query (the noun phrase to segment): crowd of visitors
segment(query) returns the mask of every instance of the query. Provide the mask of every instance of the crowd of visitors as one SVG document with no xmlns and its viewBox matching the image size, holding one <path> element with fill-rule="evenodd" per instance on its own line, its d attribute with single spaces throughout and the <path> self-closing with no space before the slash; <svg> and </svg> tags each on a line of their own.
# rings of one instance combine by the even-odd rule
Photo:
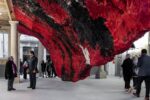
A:
<svg viewBox="0 0 150 100">
<path fill-rule="evenodd" d="M 48 78 L 52 77 L 56 77 L 57 76 L 56 73 L 54 66 L 51 60 L 51 58 L 47 59 L 47 62 L 44 62 L 44 60 L 42 61 L 41 66 L 42 76 L 45 77 L 50 77 Z"/>
<path fill-rule="evenodd" d="M 122 65 L 123 71 L 123 76 L 125 84 L 125 86 L 124 87 L 127 92 L 132 92 L 130 91 L 135 90 L 135 92 L 133 92 L 133 95 L 137 97 L 140 97 L 141 86 L 143 81 L 145 82 L 145 86 L 146 90 L 145 95 L 145 100 L 149 100 L 150 86 L 150 56 L 147 55 L 147 51 L 146 49 L 142 49 L 141 51 L 141 55 L 137 60 L 137 57 L 133 57 L 132 60 L 129 54 L 126 55 L 126 59 L 124 60 Z M 131 80 L 133 77 L 133 89 L 130 85 Z"/>
<path fill-rule="evenodd" d="M 132 92 L 134 89 L 133 95 L 137 97 L 140 97 L 141 85 L 144 80 L 146 89 L 145 96 L 145 100 L 149 100 L 150 86 L 150 56 L 147 55 L 147 51 L 146 49 L 142 49 L 141 52 L 141 56 L 139 57 L 136 56 L 131 58 L 130 54 L 127 54 L 125 59 L 122 64 L 123 74 L 124 81 L 125 83 L 124 87 L 126 92 Z M 20 62 L 20 66 L 21 66 L 19 71 L 22 76 L 23 73 L 23 78 L 26 79 L 27 79 L 27 74 L 29 74 L 30 80 L 30 84 L 28 88 L 36 89 L 36 73 L 38 73 L 38 67 L 37 69 L 38 60 L 33 51 L 30 51 L 30 59 L 26 59 L 22 62 Z M 13 86 L 15 76 L 16 78 L 17 76 L 17 69 L 16 65 L 12 56 L 10 58 L 9 56 L 7 63 L 6 62 L 5 74 L 5 78 L 8 79 L 8 91 L 15 90 L 16 90 Z M 46 78 L 55 77 L 57 76 L 55 70 L 52 60 L 49 58 L 45 63 L 43 59 L 41 62 L 41 69 L 43 79 L 45 76 Z M 133 79 L 133 87 L 132 89 L 131 83 L 131 79 Z"/>
<path fill-rule="evenodd" d="M 36 89 L 36 74 L 40 72 L 39 71 L 37 67 L 38 63 L 38 59 L 35 55 L 34 51 L 30 51 L 29 56 L 31 57 L 27 58 L 28 57 L 24 58 L 24 61 L 21 61 L 20 59 L 20 65 L 19 74 L 24 76 L 22 77 L 26 80 L 28 78 L 27 75 L 29 75 L 30 82 L 29 87 L 26 88 L 29 88 Z M 17 77 L 17 72 L 18 74 L 16 63 L 15 65 L 14 60 L 12 56 L 11 55 L 8 59 L 7 63 L 6 61 L 5 74 L 5 79 L 8 79 L 8 91 L 15 90 L 17 89 L 13 88 L 13 85 L 15 77 Z M 55 77 L 57 76 L 55 70 L 54 66 L 50 58 L 48 58 L 46 63 L 45 61 L 44 63 L 44 60 L 42 61 L 40 66 L 41 66 L 42 77 L 48 77 L 46 78 Z"/>
</svg>

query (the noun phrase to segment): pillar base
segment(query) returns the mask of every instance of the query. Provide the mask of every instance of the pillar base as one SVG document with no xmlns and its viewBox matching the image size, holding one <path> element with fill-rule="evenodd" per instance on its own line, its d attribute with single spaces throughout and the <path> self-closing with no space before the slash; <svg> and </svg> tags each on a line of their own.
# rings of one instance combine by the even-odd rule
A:
<svg viewBox="0 0 150 100">
<path fill-rule="evenodd" d="M 100 79 L 106 79 L 107 77 L 107 75 L 105 71 L 101 71 L 100 74 Z"/>
</svg>

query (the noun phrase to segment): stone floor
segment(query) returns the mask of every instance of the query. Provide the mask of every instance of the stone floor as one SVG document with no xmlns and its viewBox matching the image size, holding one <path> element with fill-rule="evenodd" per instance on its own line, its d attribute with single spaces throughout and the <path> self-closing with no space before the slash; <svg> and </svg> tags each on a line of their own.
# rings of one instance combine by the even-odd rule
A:
<svg viewBox="0 0 150 100">
<path fill-rule="evenodd" d="M 7 90 L 7 81 L 3 79 L 0 79 L 0 100 L 143 100 L 144 96 L 144 92 L 142 91 L 141 97 L 139 98 L 134 97 L 132 94 L 126 93 L 123 89 L 123 83 L 122 78 L 112 77 L 110 77 L 106 79 L 100 79 L 102 80 L 90 78 L 76 83 L 66 82 L 61 81 L 59 78 L 47 79 L 49 78 L 38 78 L 37 85 L 37 90 L 27 89 L 28 84 L 29 84 L 28 80 L 23 82 L 19 84 L 15 84 L 14 87 L 18 90 L 9 92 Z M 143 89 L 144 91 L 144 86 Z"/>
</svg>

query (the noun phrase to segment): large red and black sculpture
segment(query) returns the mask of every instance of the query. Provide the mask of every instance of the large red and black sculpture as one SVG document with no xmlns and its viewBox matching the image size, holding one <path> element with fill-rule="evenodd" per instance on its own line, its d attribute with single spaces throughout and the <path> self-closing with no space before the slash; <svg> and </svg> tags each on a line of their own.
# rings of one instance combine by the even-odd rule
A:
<svg viewBox="0 0 150 100">
<path fill-rule="evenodd" d="M 150 30 L 150 0 L 12 0 L 13 4 L 14 11 L 16 18 L 19 22 L 18 29 L 21 33 L 34 36 L 40 40 L 50 53 L 53 62 L 58 76 L 62 78 L 62 80 L 73 81 L 77 81 L 86 78 L 89 74 L 91 67 L 95 65 L 101 65 L 113 59 L 114 56 L 130 48 L 132 43 L 137 39 L 141 37 L 144 33 Z"/>
</svg>

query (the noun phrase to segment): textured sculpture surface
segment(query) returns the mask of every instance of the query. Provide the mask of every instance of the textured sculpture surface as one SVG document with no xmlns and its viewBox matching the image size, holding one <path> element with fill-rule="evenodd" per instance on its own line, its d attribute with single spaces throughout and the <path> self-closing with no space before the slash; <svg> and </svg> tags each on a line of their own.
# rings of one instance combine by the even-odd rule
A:
<svg viewBox="0 0 150 100">
<path fill-rule="evenodd" d="M 77 81 L 86 78 L 89 74 L 91 67 L 95 65 L 101 65 L 113 59 L 115 55 L 120 53 L 130 48 L 133 42 L 142 36 L 146 32 L 150 30 L 150 0 L 12 0 L 13 2 L 14 11 L 16 18 L 19 22 L 18 29 L 21 33 L 34 36 L 38 38 L 47 49 L 50 53 L 53 62 L 58 76 L 62 78 L 62 80 L 71 81 Z"/>
</svg>

